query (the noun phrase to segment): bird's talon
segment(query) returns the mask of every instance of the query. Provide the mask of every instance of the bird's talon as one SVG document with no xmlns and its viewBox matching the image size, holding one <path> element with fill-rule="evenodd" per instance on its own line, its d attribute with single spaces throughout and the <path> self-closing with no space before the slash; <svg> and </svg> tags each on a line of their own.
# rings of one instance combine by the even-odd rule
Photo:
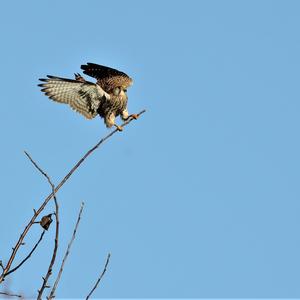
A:
<svg viewBox="0 0 300 300">
<path fill-rule="evenodd" d="M 135 114 L 132 114 L 131 117 L 136 120 L 138 119 L 139 115 Z"/>
<path fill-rule="evenodd" d="M 115 125 L 117 130 L 121 132 L 122 130 L 123 132 L 123 127 L 121 126 Z"/>
</svg>

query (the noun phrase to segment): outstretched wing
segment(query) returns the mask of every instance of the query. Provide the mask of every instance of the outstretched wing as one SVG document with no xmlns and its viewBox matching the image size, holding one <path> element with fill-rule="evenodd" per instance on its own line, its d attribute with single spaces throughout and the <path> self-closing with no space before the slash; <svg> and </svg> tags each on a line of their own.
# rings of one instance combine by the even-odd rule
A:
<svg viewBox="0 0 300 300">
<path fill-rule="evenodd" d="M 128 75 L 123 72 L 119 71 L 115 69 L 100 65 L 92 63 L 88 63 L 85 65 L 81 65 L 81 69 L 84 70 L 83 73 L 97 79 L 99 84 L 108 91 L 112 90 L 113 88 L 120 87 L 126 88 L 130 86 L 131 85 L 133 81 Z"/>
<path fill-rule="evenodd" d="M 63 78 L 48 75 L 46 79 L 39 79 L 44 82 L 46 82 L 38 85 L 42 87 L 42 92 L 51 99 L 57 102 L 69 104 L 71 108 L 80 113 L 88 119 L 94 118 L 97 114 L 97 110 L 101 102 L 110 99 L 110 97 L 99 85 L 89 82 L 80 82 L 80 81 Z"/>
</svg>

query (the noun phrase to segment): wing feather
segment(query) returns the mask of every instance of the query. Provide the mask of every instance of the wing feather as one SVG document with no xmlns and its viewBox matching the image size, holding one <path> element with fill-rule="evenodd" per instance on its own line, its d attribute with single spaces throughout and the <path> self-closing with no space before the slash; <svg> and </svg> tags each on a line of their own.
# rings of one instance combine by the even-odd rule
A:
<svg viewBox="0 0 300 300">
<path fill-rule="evenodd" d="M 54 101 L 70 105 L 71 108 L 80 113 L 88 119 L 92 119 L 98 114 L 97 110 L 101 102 L 105 101 L 110 99 L 110 97 L 99 85 L 89 82 L 83 82 L 75 80 L 57 77 L 48 75 L 46 79 L 39 79 L 44 82 L 46 82 L 38 85 L 42 87 L 42 90 L 45 94 L 47 96 Z"/>
<path fill-rule="evenodd" d="M 99 84 L 107 91 L 112 89 L 116 87 L 120 87 L 121 86 L 125 88 L 129 87 L 132 83 L 132 79 L 126 74 L 125 73 L 115 69 L 101 65 L 96 64 L 92 63 L 88 63 L 85 65 L 81 65 L 81 69 L 82 69 L 84 74 L 88 75 L 97 79 Z"/>
</svg>

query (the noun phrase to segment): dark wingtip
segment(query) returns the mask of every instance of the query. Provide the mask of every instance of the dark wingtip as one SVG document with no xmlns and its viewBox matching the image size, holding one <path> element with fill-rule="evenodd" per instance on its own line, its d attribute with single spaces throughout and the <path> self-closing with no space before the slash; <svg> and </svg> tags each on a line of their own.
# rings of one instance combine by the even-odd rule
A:
<svg viewBox="0 0 300 300">
<path fill-rule="evenodd" d="M 83 70 L 85 70 L 87 67 L 87 65 L 81 65 L 80 69 L 81 68 Z"/>
<path fill-rule="evenodd" d="M 87 62 L 86 64 L 81 65 L 81 69 L 85 70 L 89 68 L 89 67 L 93 67 L 100 66 L 94 63 Z"/>
</svg>

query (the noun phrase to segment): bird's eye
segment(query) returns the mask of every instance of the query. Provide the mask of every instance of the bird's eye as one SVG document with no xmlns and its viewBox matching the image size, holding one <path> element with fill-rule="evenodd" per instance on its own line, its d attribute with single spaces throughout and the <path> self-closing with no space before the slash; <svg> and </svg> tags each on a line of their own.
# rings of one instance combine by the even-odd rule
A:
<svg viewBox="0 0 300 300">
<path fill-rule="evenodd" d="M 118 87 L 116 88 L 114 88 L 113 93 L 115 96 L 119 95 L 120 91 L 120 88 Z"/>
<path fill-rule="evenodd" d="M 123 89 L 123 90 L 126 94 L 127 90 L 127 89 Z"/>
</svg>

